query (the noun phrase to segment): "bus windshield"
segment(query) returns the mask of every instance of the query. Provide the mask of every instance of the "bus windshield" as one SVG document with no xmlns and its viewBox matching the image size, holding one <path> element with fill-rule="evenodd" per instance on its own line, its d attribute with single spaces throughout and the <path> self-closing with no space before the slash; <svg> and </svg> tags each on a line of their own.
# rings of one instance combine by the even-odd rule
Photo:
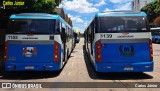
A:
<svg viewBox="0 0 160 91">
<path fill-rule="evenodd" d="M 51 19 L 53 20 L 49 19 L 14 19 L 10 20 L 8 28 L 8 32 L 6 33 L 11 34 L 50 34 L 54 33 L 55 27 L 54 29 L 55 20 Z"/>
<path fill-rule="evenodd" d="M 99 19 L 99 23 L 98 28 L 99 26 L 98 32 L 101 33 L 113 33 L 128 32 L 147 32 L 151 29 L 149 29 L 147 23 L 148 25 L 146 18 L 144 17 L 130 17 L 127 16 L 123 17 L 100 17 Z"/>
</svg>

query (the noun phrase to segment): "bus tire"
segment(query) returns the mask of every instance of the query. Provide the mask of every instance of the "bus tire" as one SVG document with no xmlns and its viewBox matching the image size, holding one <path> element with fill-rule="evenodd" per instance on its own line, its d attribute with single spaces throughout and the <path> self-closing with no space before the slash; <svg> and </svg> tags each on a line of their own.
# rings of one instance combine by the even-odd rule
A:
<svg viewBox="0 0 160 91">
<path fill-rule="evenodd" d="M 68 60 L 70 56 L 69 52 L 69 48 L 67 51 L 67 60 Z"/>
<path fill-rule="evenodd" d="M 63 62 L 67 61 L 66 60 L 66 47 L 64 43 L 63 45 L 64 47 L 63 48 L 64 52 L 63 50 Z"/>
</svg>

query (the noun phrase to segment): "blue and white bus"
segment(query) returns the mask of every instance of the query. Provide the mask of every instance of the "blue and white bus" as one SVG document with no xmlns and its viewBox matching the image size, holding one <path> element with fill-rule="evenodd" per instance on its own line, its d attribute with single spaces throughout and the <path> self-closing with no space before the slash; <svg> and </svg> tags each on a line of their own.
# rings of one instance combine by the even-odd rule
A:
<svg viewBox="0 0 160 91">
<path fill-rule="evenodd" d="M 58 15 L 54 14 L 38 13 L 23 13 L 19 14 L 15 14 L 10 16 L 10 21 L 9 23 L 5 41 L 5 45 L 4 62 L 5 70 L 6 72 L 17 71 L 56 71 L 62 69 L 63 65 L 67 62 L 67 59 L 70 54 L 72 50 L 73 32 L 71 26 L 66 22 Z"/>
<path fill-rule="evenodd" d="M 152 42 L 155 43 L 160 43 L 160 27 L 155 27 L 157 28 L 150 28 L 150 29 L 152 33 Z"/>
<path fill-rule="evenodd" d="M 92 21 L 85 31 L 85 40 L 86 50 L 88 55 L 94 67 L 97 72 L 148 72 L 153 71 L 153 53 L 151 35 L 150 29 L 148 21 L 144 12 L 133 12 L 127 11 L 129 12 L 123 11 L 109 11 L 111 12 L 97 13 Z"/>
</svg>

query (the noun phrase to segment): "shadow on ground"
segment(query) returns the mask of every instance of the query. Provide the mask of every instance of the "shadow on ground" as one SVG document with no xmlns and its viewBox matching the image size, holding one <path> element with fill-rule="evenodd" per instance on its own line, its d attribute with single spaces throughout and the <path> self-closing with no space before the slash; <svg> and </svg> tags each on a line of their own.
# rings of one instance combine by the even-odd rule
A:
<svg viewBox="0 0 160 91">
<path fill-rule="evenodd" d="M 42 78 L 46 79 L 44 78 L 51 78 L 56 77 L 61 73 L 59 72 L 13 72 L 11 73 L 7 76 L 3 76 L 3 74 L 0 78 L 0 79 L 7 80 L 22 80 L 37 79 L 44 79 Z"/>
<path fill-rule="evenodd" d="M 143 79 L 141 80 L 146 79 L 152 79 L 153 77 L 145 73 L 133 73 L 127 72 L 129 73 L 122 72 L 124 73 L 121 72 L 117 73 L 113 72 L 115 73 L 100 73 L 96 72 L 93 66 L 89 60 L 89 57 L 87 55 L 86 49 L 84 44 L 83 46 L 83 54 L 85 61 L 85 62 L 87 69 L 89 75 L 91 79 L 94 79 L 101 80 L 99 79 L 104 80 L 134 80 Z"/>
<path fill-rule="evenodd" d="M 0 73 L 0 79 L 5 80 L 25 80 L 38 79 L 42 79 L 51 78 L 58 77 L 63 70 L 66 64 L 65 62 L 65 64 L 61 70 L 57 71 L 29 71 L 15 72 L 11 72 L 7 75 L 4 75 L 3 73 L 3 69 L 0 70 L 1 75 Z"/>
</svg>

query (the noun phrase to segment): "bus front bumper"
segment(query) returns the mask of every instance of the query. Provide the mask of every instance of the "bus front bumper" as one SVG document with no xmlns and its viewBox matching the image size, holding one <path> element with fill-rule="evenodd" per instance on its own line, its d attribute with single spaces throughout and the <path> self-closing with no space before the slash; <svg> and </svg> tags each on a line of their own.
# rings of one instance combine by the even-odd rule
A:
<svg viewBox="0 0 160 91">
<path fill-rule="evenodd" d="M 56 62 L 58 63 L 5 63 L 5 71 L 56 71 L 61 69 L 62 68 L 60 64 L 60 62 Z"/>
<path fill-rule="evenodd" d="M 154 63 L 152 62 L 141 62 L 137 63 L 97 63 L 95 66 L 96 71 L 99 72 L 149 72 L 153 71 L 153 67 Z"/>
</svg>

